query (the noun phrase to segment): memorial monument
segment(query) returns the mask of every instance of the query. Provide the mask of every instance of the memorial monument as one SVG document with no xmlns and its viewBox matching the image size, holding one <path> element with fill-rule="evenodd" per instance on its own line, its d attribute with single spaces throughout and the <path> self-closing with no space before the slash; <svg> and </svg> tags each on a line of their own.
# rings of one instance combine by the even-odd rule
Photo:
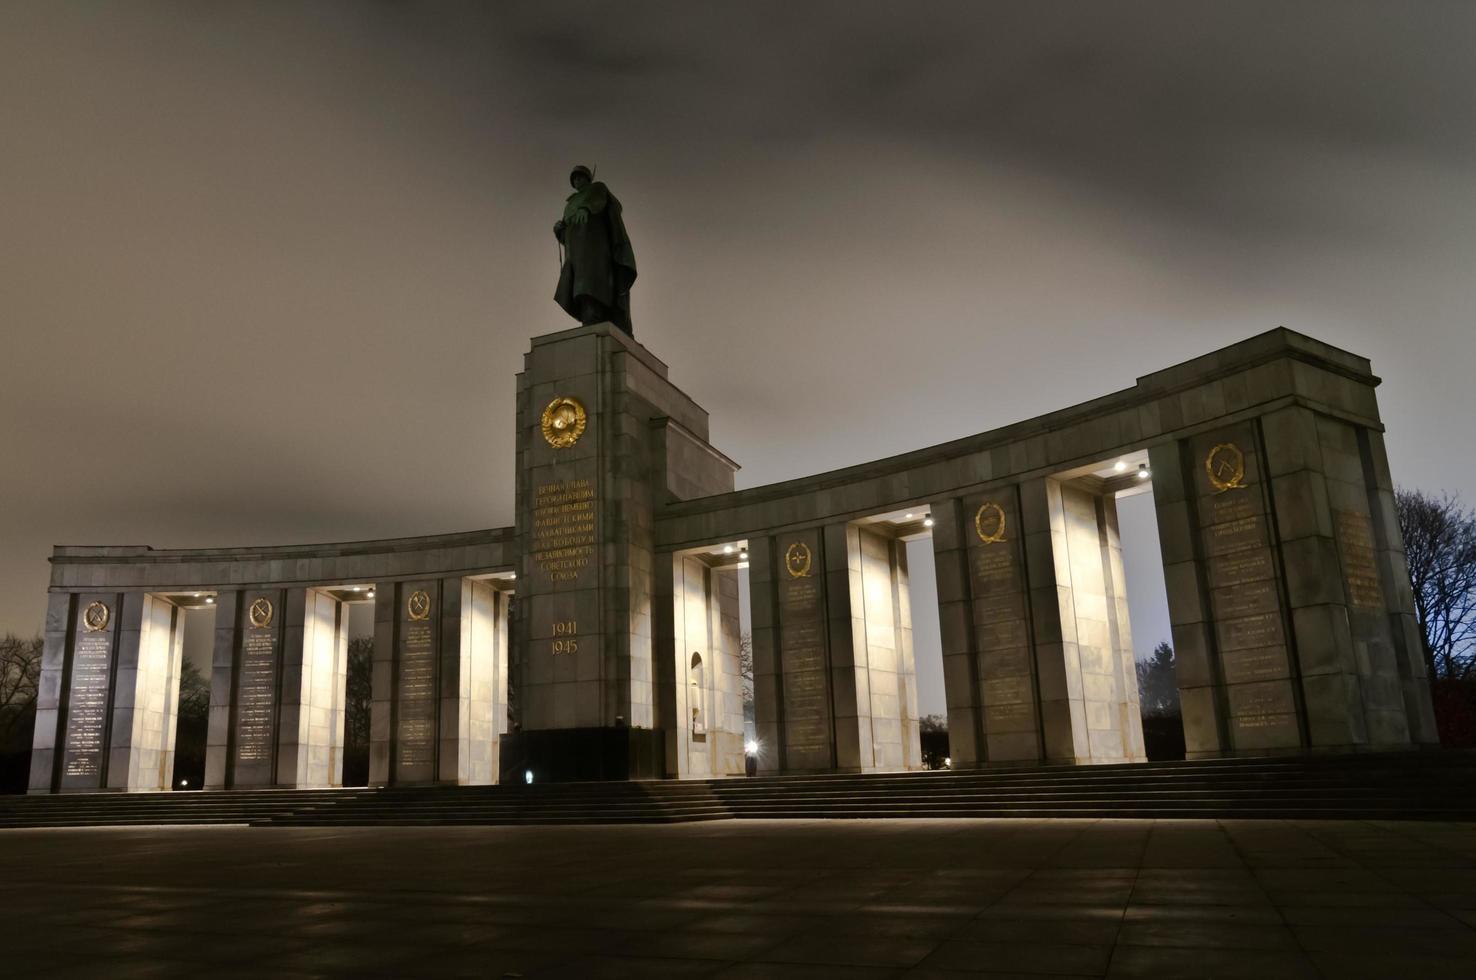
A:
<svg viewBox="0 0 1476 980">
<path fill-rule="evenodd" d="M 921 767 L 906 541 L 932 541 L 953 766 L 1125 763 L 1144 760 L 1116 496 L 1149 486 L 1154 494 L 1189 757 L 1416 749 L 1438 743 L 1369 361 L 1282 327 L 1139 379 L 1132 387 L 1029 420 L 876 462 L 736 491 L 736 464 L 708 442 L 708 415 L 631 334 L 629 290 L 636 271 L 618 200 L 581 167 L 556 233 L 567 248 L 556 299 L 581 325 L 533 338 L 517 381 L 514 526 L 459 534 L 345 544 L 162 551 L 144 547 L 57 547 L 54 554 L 31 772 L 32 792 L 168 789 L 184 608 L 212 606 L 216 619 L 206 788 L 332 786 L 341 783 L 347 605 L 372 601 L 375 613 L 371 785 L 417 785 L 539 780 L 717 777 L 744 774 L 739 575 L 747 576 L 761 773 L 904 771 Z"/>
</svg>

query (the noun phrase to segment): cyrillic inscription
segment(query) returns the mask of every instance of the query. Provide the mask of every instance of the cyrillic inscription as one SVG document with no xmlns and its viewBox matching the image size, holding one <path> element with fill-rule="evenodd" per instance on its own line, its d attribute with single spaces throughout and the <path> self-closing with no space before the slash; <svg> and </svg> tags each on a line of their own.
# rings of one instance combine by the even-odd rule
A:
<svg viewBox="0 0 1476 980">
<path fill-rule="evenodd" d="M 1384 598 L 1375 555 L 1375 545 L 1371 520 L 1367 515 L 1355 511 L 1334 511 L 1335 526 L 1349 605 L 1371 609 L 1384 609 Z"/>
<path fill-rule="evenodd" d="M 556 481 L 535 487 L 532 549 L 536 566 L 552 583 L 574 582 L 593 559 L 595 542 L 595 495 L 593 481 L 588 478 Z"/>
</svg>

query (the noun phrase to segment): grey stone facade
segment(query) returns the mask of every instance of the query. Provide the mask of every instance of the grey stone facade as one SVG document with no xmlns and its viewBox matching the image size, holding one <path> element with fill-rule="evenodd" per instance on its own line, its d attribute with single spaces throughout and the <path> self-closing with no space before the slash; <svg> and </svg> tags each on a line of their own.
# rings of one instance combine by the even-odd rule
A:
<svg viewBox="0 0 1476 980">
<path fill-rule="evenodd" d="M 1283 328 L 1142 378 L 1132 387 L 1059 412 L 900 456 L 750 490 L 733 491 L 735 465 L 707 442 L 708 415 L 669 380 L 666 365 L 622 332 L 601 323 L 535 338 L 518 379 L 515 527 L 480 532 L 339 545 L 168 551 L 137 547 L 56 548 L 31 772 L 33 792 L 168 788 L 179 665 L 178 607 L 211 600 L 216 608 L 207 786 L 336 786 L 342 774 L 344 606 L 375 590 L 371 785 L 490 782 L 511 765 L 553 765 L 575 745 L 605 754 L 594 777 L 729 775 L 743 771 L 738 575 L 747 567 L 760 770 L 774 772 L 903 770 L 920 766 L 906 539 L 928 535 L 934 551 L 953 764 L 1132 762 L 1144 756 L 1115 502 L 1139 474 L 1113 472 L 1114 461 L 1141 459 L 1154 494 L 1190 757 L 1425 747 L 1437 741 L 1371 372 L 1368 361 Z M 542 415 L 565 398 L 587 413 L 573 442 L 544 438 Z"/>
</svg>

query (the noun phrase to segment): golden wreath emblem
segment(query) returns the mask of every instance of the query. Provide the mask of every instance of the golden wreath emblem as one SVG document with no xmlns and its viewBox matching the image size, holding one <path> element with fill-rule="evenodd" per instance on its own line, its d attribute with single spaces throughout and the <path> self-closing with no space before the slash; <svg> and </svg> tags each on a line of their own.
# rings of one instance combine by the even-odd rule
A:
<svg viewBox="0 0 1476 980">
<path fill-rule="evenodd" d="M 1006 528 L 1006 516 L 1002 506 L 992 501 L 985 501 L 976 512 L 974 523 L 977 536 L 985 545 L 1004 541 Z"/>
<path fill-rule="evenodd" d="M 110 608 L 101 601 L 93 601 L 85 608 L 83 615 L 84 631 L 89 632 L 99 632 L 106 628 L 110 620 Z"/>
<path fill-rule="evenodd" d="M 272 603 L 266 597 L 259 597 L 254 600 L 249 608 L 249 618 L 252 625 L 257 628 L 266 628 L 272 621 L 274 611 Z"/>
<path fill-rule="evenodd" d="M 431 605 L 430 597 L 425 590 L 414 590 L 407 599 L 407 611 L 410 621 L 423 621 L 429 618 Z"/>
<path fill-rule="evenodd" d="M 1207 454 L 1204 463 L 1207 476 L 1216 493 L 1222 493 L 1232 489 L 1244 488 L 1245 466 L 1244 454 L 1238 446 L 1233 443 L 1216 444 Z"/>
<path fill-rule="evenodd" d="M 566 448 L 575 444 L 585 431 L 587 424 L 587 413 L 583 405 L 577 400 L 571 397 L 559 397 L 551 401 L 542 413 L 541 428 L 543 436 L 550 446 L 557 448 Z"/>
<path fill-rule="evenodd" d="M 795 542 L 788 547 L 785 554 L 785 566 L 791 578 L 801 578 L 810 576 L 812 562 L 812 554 L 810 548 L 804 542 Z"/>
</svg>

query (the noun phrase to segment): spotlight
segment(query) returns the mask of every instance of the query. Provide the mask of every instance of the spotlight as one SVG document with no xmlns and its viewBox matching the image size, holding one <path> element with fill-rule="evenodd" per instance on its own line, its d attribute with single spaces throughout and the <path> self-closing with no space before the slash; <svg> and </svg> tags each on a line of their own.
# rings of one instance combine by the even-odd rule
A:
<svg viewBox="0 0 1476 980">
<path fill-rule="evenodd" d="M 930 527 L 934 526 L 934 520 L 929 516 L 924 519 L 923 523 L 925 527 Z"/>
<path fill-rule="evenodd" d="M 529 769 L 524 772 L 525 784 L 531 785 L 534 780 L 533 770 Z"/>
<path fill-rule="evenodd" d="M 206 597 L 206 604 L 214 604 L 216 598 L 212 597 Z"/>
<path fill-rule="evenodd" d="M 745 742 L 745 751 L 747 755 L 756 755 L 760 744 L 755 740 L 749 740 Z"/>
<path fill-rule="evenodd" d="M 375 591 L 371 589 L 367 594 L 367 597 L 371 598 L 375 598 Z"/>
<path fill-rule="evenodd" d="M 723 554 L 731 554 L 734 550 L 733 545 L 724 545 L 723 550 Z"/>
<path fill-rule="evenodd" d="M 1125 471 L 1127 468 L 1127 463 L 1123 460 L 1118 460 L 1114 465 L 1114 470 L 1119 473 Z"/>
<path fill-rule="evenodd" d="M 361 592 L 365 591 L 365 587 L 361 586 L 354 586 L 351 591 L 357 592 Z"/>
<path fill-rule="evenodd" d="M 742 550 L 744 551 L 740 551 L 739 556 L 740 560 L 744 561 L 748 560 L 749 556 L 746 550 Z"/>
<path fill-rule="evenodd" d="M 1139 465 L 1137 472 L 1137 478 L 1140 480 L 1144 480 L 1150 478 L 1150 472 L 1147 464 L 1145 463 Z"/>
<path fill-rule="evenodd" d="M 508 574 L 508 578 L 511 579 L 515 579 L 516 577 L 516 573 L 515 571 L 513 572 L 509 572 Z"/>
<path fill-rule="evenodd" d="M 913 519 L 915 515 L 914 514 L 909 512 L 905 514 L 905 519 Z"/>
<path fill-rule="evenodd" d="M 945 768 L 951 768 L 951 757 L 945 757 L 943 763 Z"/>
</svg>

